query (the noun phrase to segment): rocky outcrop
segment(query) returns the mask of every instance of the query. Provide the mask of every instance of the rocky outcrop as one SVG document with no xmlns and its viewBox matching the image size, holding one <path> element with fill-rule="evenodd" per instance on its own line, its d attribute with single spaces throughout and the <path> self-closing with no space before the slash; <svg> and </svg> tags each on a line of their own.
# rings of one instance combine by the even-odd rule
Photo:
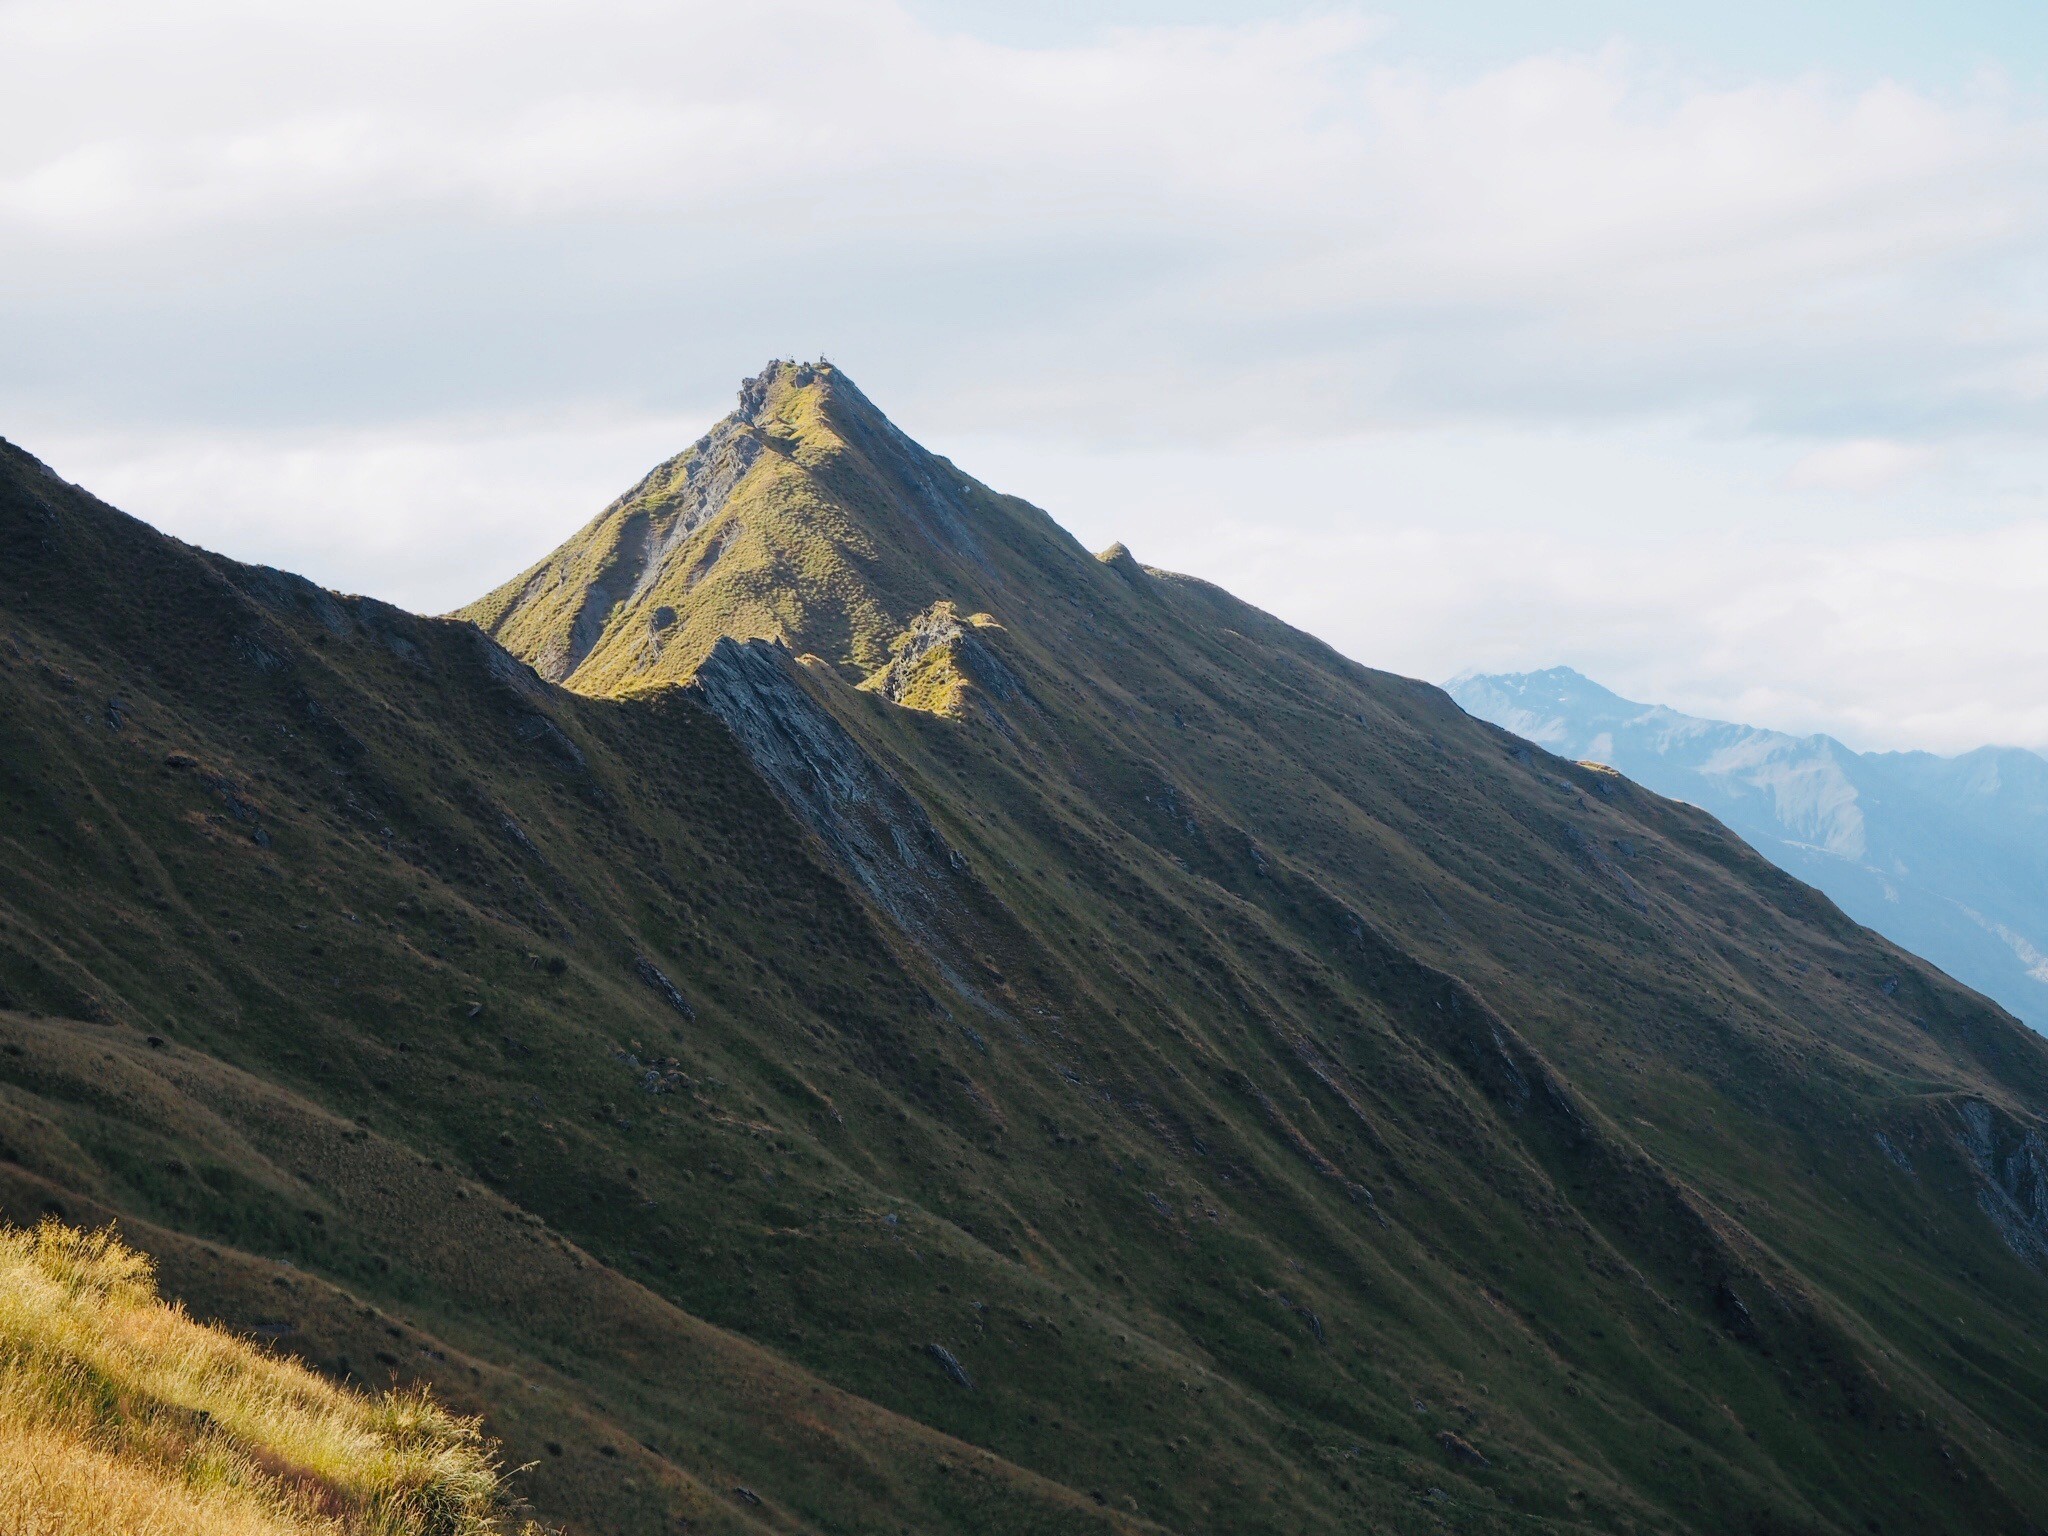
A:
<svg viewBox="0 0 2048 1536">
<path fill-rule="evenodd" d="M 974 1387 L 973 1379 L 955 1354 L 944 1345 L 932 1341 L 925 1346 L 925 1353 L 934 1361 L 949 1380 L 958 1386 L 970 1390 Z"/>
<path fill-rule="evenodd" d="M 1977 1203 L 2008 1247 L 2020 1258 L 2037 1266 L 2048 1254 L 2048 1145 L 2034 1127 L 2022 1125 L 1984 1101 L 1971 1098 L 1956 1105 L 1956 1139 L 1978 1181 Z"/>
<path fill-rule="evenodd" d="M 634 970 L 641 980 L 675 1011 L 687 1019 L 694 1020 L 696 1016 L 694 1008 L 665 973 L 646 956 L 635 957 Z"/>
<path fill-rule="evenodd" d="M 763 449 L 750 415 L 738 414 L 724 419 L 686 452 L 660 465 L 614 505 L 626 513 L 599 574 L 589 584 L 567 635 L 566 648 L 546 656 L 543 671 L 557 682 L 569 676 L 602 641 L 618 608 L 635 604 L 663 582 L 688 544 L 720 513 Z"/>
<path fill-rule="evenodd" d="M 564 683 L 605 643 L 616 618 L 680 572 L 698 535 L 719 517 L 764 450 L 759 418 L 773 369 L 741 386 L 740 410 L 722 420 L 689 448 L 658 465 L 610 505 L 573 541 L 485 604 L 463 612 L 494 637 L 519 635 L 532 614 L 566 598 L 572 605 L 525 637 L 521 648 L 542 677 Z M 730 542 L 719 543 L 688 579 L 694 583 Z"/>
<path fill-rule="evenodd" d="M 944 842 L 921 805 L 855 742 L 793 675 L 787 651 L 766 641 L 737 642 L 727 637 L 716 645 L 690 685 L 695 696 L 728 728 L 779 797 L 878 906 L 905 931 L 928 945 L 935 943 L 962 861 Z"/>
<path fill-rule="evenodd" d="M 698 531 L 712 522 L 761 453 L 761 442 L 749 421 L 728 417 L 678 460 L 670 461 L 663 483 L 647 486 L 642 493 L 653 529 L 641 568 L 627 599 L 636 602 L 662 580 L 676 556 Z"/>
<path fill-rule="evenodd" d="M 877 675 L 873 687 L 885 697 L 900 705 L 951 714 L 962 706 L 962 684 L 973 686 L 992 704 L 1008 703 L 1027 697 L 1025 686 L 1012 668 L 978 632 L 978 625 L 990 622 L 985 618 L 962 622 L 953 603 L 941 601 L 917 616 L 895 643 L 892 662 Z"/>
</svg>

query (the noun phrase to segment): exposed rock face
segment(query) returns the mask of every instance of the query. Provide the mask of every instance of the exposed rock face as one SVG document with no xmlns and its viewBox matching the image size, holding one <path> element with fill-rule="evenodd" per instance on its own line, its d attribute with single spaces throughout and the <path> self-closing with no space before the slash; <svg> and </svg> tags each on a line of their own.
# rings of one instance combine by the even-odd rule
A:
<svg viewBox="0 0 2048 1536">
<path fill-rule="evenodd" d="M 1488 1468 L 1492 1464 L 1479 1450 L 1463 1437 L 1449 1429 L 1437 1432 L 1436 1439 L 1453 1461 L 1481 1468 Z"/>
<path fill-rule="evenodd" d="M 895 660 L 885 675 L 880 691 L 893 702 L 902 703 L 928 662 L 949 662 L 968 639 L 968 633 L 955 616 L 950 604 L 941 604 L 919 616 L 902 638 Z"/>
<path fill-rule="evenodd" d="M 959 706 L 960 683 L 973 684 L 994 703 L 1007 703 L 1027 696 L 1026 688 L 1013 670 L 970 623 L 962 623 L 952 602 L 940 602 L 919 615 L 896 643 L 894 659 L 878 678 L 877 691 L 894 703 L 949 713 Z"/>
<path fill-rule="evenodd" d="M 957 1386 L 971 1390 L 974 1384 L 971 1376 L 952 1351 L 942 1344 L 934 1342 L 925 1345 L 925 1351 L 937 1364 L 946 1377 Z"/>
<path fill-rule="evenodd" d="M 2018 1124 L 1982 1100 L 1967 1100 L 1957 1106 L 1958 1140 L 1979 1180 L 1978 1204 L 1997 1229 L 2002 1240 L 2018 1256 L 2037 1265 L 2048 1253 L 2048 1145 L 2034 1127 Z"/>
<path fill-rule="evenodd" d="M 733 732 L 752 761 L 793 813 L 820 838 L 838 862 L 900 927 L 929 945 L 938 937 L 940 915 L 961 860 L 944 843 L 924 809 L 809 695 L 788 669 L 794 664 L 783 649 L 762 641 L 740 642 L 722 640 L 700 668 L 692 687 L 705 706 Z"/>
<path fill-rule="evenodd" d="M 750 429 L 751 421 L 728 418 L 683 456 L 663 467 L 667 474 L 654 486 L 644 485 L 634 493 L 654 496 L 648 511 L 653 531 L 635 580 L 626 597 L 636 599 L 653 588 L 689 539 L 716 516 L 762 452 L 760 439 Z"/>
<path fill-rule="evenodd" d="M 675 1011 L 687 1019 L 695 1020 L 695 1009 L 663 971 L 649 958 L 640 955 L 634 962 L 636 974 Z"/>
<path fill-rule="evenodd" d="M 729 497 L 759 456 L 762 448 L 749 416 L 728 417 L 684 454 L 662 464 L 614 506 L 631 508 L 599 574 L 590 582 L 570 627 L 567 644 L 542 651 L 540 670 L 554 682 L 568 677 L 601 641 L 619 605 L 633 603 L 663 583 L 691 540 L 722 511 Z"/>
<path fill-rule="evenodd" d="M 605 639 L 617 615 L 674 582 L 686 590 L 722 555 L 730 540 L 720 541 L 699 560 L 691 547 L 698 534 L 717 520 L 763 452 L 760 417 L 776 370 L 772 368 L 741 386 L 740 407 L 685 451 L 657 466 L 598 515 L 581 546 L 560 552 L 524 575 L 491 614 L 472 614 L 489 634 L 515 640 L 534 613 L 557 610 L 524 647 L 539 674 L 557 683 L 567 680 Z M 663 607 L 648 615 L 656 631 L 668 627 L 657 616 L 664 612 L 672 624 L 675 611 Z"/>
</svg>

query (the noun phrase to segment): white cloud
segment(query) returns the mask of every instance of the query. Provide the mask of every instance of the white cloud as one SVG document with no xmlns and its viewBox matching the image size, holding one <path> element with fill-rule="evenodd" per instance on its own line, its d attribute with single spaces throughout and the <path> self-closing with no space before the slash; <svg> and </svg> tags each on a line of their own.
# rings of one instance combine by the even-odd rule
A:
<svg viewBox="0 0 2048 1536">
<path fill-rule="evenodd" d="M 1467 428 L 1383 435 L 1321 445 L 1050 454 L 1014 437 L 941 442 L 957 461 L 1051 508 L 1093 548 L 1122 538 L 1145 563 L 1206 575 L 1372 665 L 1440 681 L 1464 669 L 1527 670 L 1567 662 L 1628 696 L 1793 731 L 1831 731 L 1857 746 L 1957 751 L 1994 741 L 2048 749 L 2048 548 L 2048 496 L 2006 499 L 2003 475 L 2042 469 L 2039 456 L 2008 459 L 1943 520 L 1906 508 L 1787 488 L 1780 445 L 1702 444 L 1679 423 L 1655 433 L 1632 427 L 1579 434 Z M 1692 449 L 1684 477 L 1670 473 L 1675 454 Z M 1997 459 L 1976 443 L 1968 457 Z"/>
<path fill-rule="evenodd" d="M 1702 84 L 1615 46 L 1453 76 L 1408 62 L 1364 12 L 1234 27 L 1130 28 L 1073 47 L 1016 48 L 929 26 L 889 0 L 368 0 L 318 7 L 261 0 L 0 0 L 1 427 L 102 493 L 193 538 L 427 608 L 445 607 L 500 579 L 705 425 L 738 373 L 773 353 L 831 353 L 913 432 L 946 444 L 999 424 L 1011 436 L 988 473 L 1147 557 L 1222 577 L 1369 660 L 1441 677 L 1461 665 L 1570 661 L 1646 696 L 1895 742 L 2047 737 L 2048 665 L 2027 650 L 2042 596 L 2048 373 L 2048 116 L 1993 81 L 1962 95 L 1806 78 Z"/>
<path fill-rule="evenodd" d="M 1833 490 L 1870 494 L 1891 488 L 1931 466 L 1937 455 L 1931 447 L 1881 439 L 1861 438 L 1818 447 L 1795 463 L 1787 473 L 1787 484 L 1796 489 Z"/>
<path fill-rule="evenodd" d="M 922 336 L 925 359 L 950 369 L 971 355 L 997 366 L 995 397 L 1034 398 L 1053 424 L 1210 433 L 1220 424 L 1349 430 L 1362 420 L 1720 405 L 1749 415 L 1809 411 L 1829 386 L 1902 414 L 1941 412 L 1959 392 L 2030 407 L 2019 381 L 2048 354 L 2048 328 L 2028 276 L 2043 256 L 2048 126 L 1996 90 L 1947 101 L 1888 82 L 1848 92 L 1814 79 L 1712 88 L 1653 72 L 1625 51 L 1542 57 L 1452 80 L 1397 61 L 1360 14 L 1234 27 L 1127 29 L 1080 47 L 1023 49 L 935 31 L 884 0 L 774 0 L 763 4 L 437 0 L 312 8 L 202 0 L 170 8 L 127 0 L 18 0 L 0 11 L 0 53 L 17 62 L 0 116 L 0 251 L 56 277 L 83 252 L 145 284 L 174 285 L 175 251 L 362 242 L 382 230 L 471 228 L 502 264 L 530 261 L 535 230 L 598 261 L 625 241 L 605 280 L 667 303 L 674 274 L 641 264 L 647 248 L 676 250 L 704 294 L 749 309 L 765 297 L 732 292 L 778 256 L 946 279 L 1007 263 L 1024 268 L 1038 302 L 1014 318 L 988 293 L 954 348 Z M 1284 413 L 1258 407 L 1262 382 L 1288 367 L 1310 368 L 1328 387 Z M 1166 366 L 1184 405 L 1148 416 L 1134 386 Z M 387 277 L 394 306 L 440 294 L 421 272 Z"/>
<path fill-rule="evenodd" d="M 1994 741 L 2048 749 L 2048 644 L 2032 640 L 2048 591 L 2048 520 L 1987 533 L 1936 534 L 1847 548 L 1788 540 L 1756 545 L 1682 539 L 1657 549 L 1591 546 L 1536 530 L 1515 537 L 1368 531 L 1330 546 L 1255 540 L 1214 552 L 1211 569 L 1230 572 L 1232 585 L 1286 611 L 1351 654 L 1442 679 L 1466 664 L 1514 671 L 1566 660 L 1621 693 L 1721 718 L 1841 735 L 1856 746 L 1959 751 Z M 1303 573 L 1319 563 L 1356 573 L 1341 594 Z"/>
<path fill-rule="evenodd" d="M 340 591 L 369 593 L 420 612 L 446 612 L 517 573 L 633 483 L 645 469 L 698 436 L 718 409 L 708 406 L 688 416 L 646 416 L 627 411 L 580 413 L 565 419 L 491 418 L 429 421 L 394 429 L 345 429 L 278 433 L 108 432 L 55 437 L 37 450 L 56 472 L 182 539 L 244 560 L 293 570 Z"/>
</svg>

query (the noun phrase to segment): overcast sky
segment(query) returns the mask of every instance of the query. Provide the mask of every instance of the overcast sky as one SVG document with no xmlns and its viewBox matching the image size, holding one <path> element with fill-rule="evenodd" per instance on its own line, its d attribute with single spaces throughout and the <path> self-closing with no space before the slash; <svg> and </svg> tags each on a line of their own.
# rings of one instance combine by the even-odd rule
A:
<svg viewBox="0 0 2048 1536">
<path fill-rule="evenodd" d="M 1122 537 L 1142 559 L 1218 580 L 1371 663 L 1426 677 L 1569 662 L 1628 695 L 1874 746 L 2048 745 L 2048 11 L 2038 0 L 1656 3 L 1490 0 L 1305 8 L 1269 0 L 720 0 L 361 0 L 316 6 L 265 0 L 0 0 L 0 431 L 108 499 L 185 538 L 428 611 L 455 606 L 524 566 L 729 407 L 735 382 L 773 356 L 831 356 L 911 433 L 994 485 L 1033 498 L 1095 548 Z"/>
</svg>

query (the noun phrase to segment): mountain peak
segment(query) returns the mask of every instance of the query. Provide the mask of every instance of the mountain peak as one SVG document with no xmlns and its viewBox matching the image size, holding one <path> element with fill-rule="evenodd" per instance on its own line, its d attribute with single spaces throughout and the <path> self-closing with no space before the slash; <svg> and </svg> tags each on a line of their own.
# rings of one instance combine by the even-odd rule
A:
<svg viewBox="0 0 2048 1536">
<path fill-rule="evenodd" d="M 736 409 L 722 422 L 769 431 L 798 430 L 805 422 L 814 422 L 836 409 L 843 411 L 850 405 L 870 415 L 880 415 L 856 386 L 833 364 L 822 358 L 812 361 L 772 358 L 757 374 L 742 380 L 738 388 Z"/>
<path fill-rule="evenodd" d="M 1017 607 L 1016 583 L 1093 563 L 1046 515 L 988 490 L 902 433 L 834 363 L 777 359 L 740 385 L 736 408 L 689 448 L 657 466 L 546 559 L 460 612 L 553 680 L 600 693 L 688 679 L 721 637 L 773 639 L 825 659 L 859 682 L 889 666 L 895 642 L 936 603 L 953 602 L 965 613 Z"/>
<path fill-rule="evenodd" d="M 808 388 L 818 381 L 821 365 L 829 371 L 829 366 L 790 360 L 772 359 L 760 372 L 742 381 L 738 390 L 737 417 L 750 424 L 761 425 L 771 397 L 779 392 Z"/>
<path fill-rule="evenodd" d="M 1454 698 L 1462 699 L 1467 695 L 1530 700 L 1596 702 L 1606 706 L 1633 709 L 1641 708 L 1568 665 L 1558 665 L 1534 671 L 1507 673 L 1487 673 L 1475 668 L 1461 672 L 1445 685 Z"/>
</svg>

